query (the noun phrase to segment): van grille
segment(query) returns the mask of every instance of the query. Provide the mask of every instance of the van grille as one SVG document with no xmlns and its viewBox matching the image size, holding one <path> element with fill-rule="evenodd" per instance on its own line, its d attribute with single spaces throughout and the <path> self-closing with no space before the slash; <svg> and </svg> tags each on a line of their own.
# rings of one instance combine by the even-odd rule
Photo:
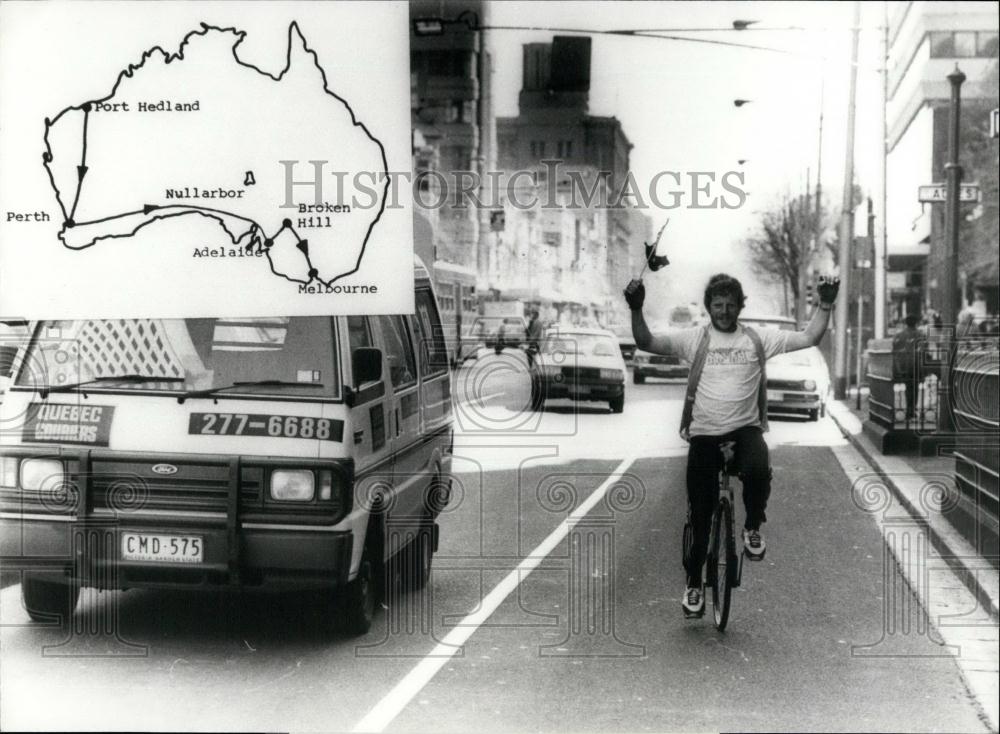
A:
<svg viewBox="0 0 1000 734">
<path fill-rule="evenodd" d="M 226 512 L 228 504 L 229 478 L 229 463 L 220 461 L 188 461 L 171 463 L 178 469 L 173 475 L 155 474 L 151 467 L 162 462 L 108 459 L 102 458 L 93 460 L 91 468 L 92 477 L 91 498 L 93 509 L 126 512 L 136 512 L 146 510 Z M 242 508 L 260 507 L 262 499 L 263 470 L 259 468 L 241 468 L 240 503 Z"/>
</svg>

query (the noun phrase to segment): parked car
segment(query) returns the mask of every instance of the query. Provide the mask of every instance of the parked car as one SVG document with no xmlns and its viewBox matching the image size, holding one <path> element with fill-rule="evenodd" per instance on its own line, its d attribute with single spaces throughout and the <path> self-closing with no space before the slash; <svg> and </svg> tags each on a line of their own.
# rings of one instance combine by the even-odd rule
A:
<svg viewBox="0 0 1000 734">
<path fill-rule="evenodd" d="M 503 348 L 512 347 L 521 348 L 525 343 L 527 323 L 523 317 L 507 316 L 480 316 L 475 319 L 467 332 L 462 338 L 457 359 L 459 363 L 471 359 L 476 359 L 490 351 L 495 351 L 500 341 L 500 352 Z"/>
<path fill-rule="evenodd" d="M 805 349 L 778 355 L 769 359 L 766 366 L 767 378 L 767 401 L 769 414 L 783 415 L 806 415 L 812 422 L 825 415 L 827 402 L 830 396 L 831 384 L 828 367 L 822 354 L 818 348 L 810 347 Z"/>
<path fill-rule="evenodd" d="M 632 365 L 637 346 L 630 326 L 616 327 L 614 332 L 618 341 L 619 349 L 626 364 L 630 366 Z"/>
<path fill-rule="evenodd" d="M 797 330 L 797 326 L 796 321 L 792 318 L 783 316 L 765 315 L 749 315 L 745 316 L 741 315 L 739 319 L 739 323 L 754 328 L 775 328 L 781 330 L 788 330 L 793 331 Z"/>
<path fill-rule="evenodd" d="M 664 355 L 654 354 L 641 350 L 636 350 L 633 360 L 633 384 L 643 384 L 647 377 L 668 378 L 688 378 L 690 366 L 686 360 L 676 355 Z"/>
<path fill-rule="evenodd" d="M 531 383 L 531 402 L 533 409 L 540 410 L 546 399 L 568 398 L 578 401 L 607 401 L 613 413 L 622 413 L 624 405 L 624 384 L 626 368 L 615 336 L 612 332 L 602 329 L 573 327 L 547 331 L 543 338 L 538 355 L 532 368 Z"/>
</svg>

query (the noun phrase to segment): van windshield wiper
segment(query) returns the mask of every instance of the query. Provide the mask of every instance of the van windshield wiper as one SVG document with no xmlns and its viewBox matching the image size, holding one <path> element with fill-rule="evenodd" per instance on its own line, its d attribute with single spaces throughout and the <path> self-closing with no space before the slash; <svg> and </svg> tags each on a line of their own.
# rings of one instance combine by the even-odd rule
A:
<svg viewBox="0 0 1000 734">
<path fill-rule="evenodd" d="M 254 381 L 236 381 L 229 385 L 219 386 L 205 389 L 189 391 L 177 397 L 178 403 L 182 404 L 189 398 L 195 398 L 212 397 L 226 390 L 249 387 L 295 387 L 324 388 L 323 383 L 305 382 L 297 382 L 269 379 Z"/>
<path fill-rule="evenodd" d="M 103 376 L 88 380 L 61 385 L 47 386 L 37 388 L 41 398 L 46 399 L 49 394 L 74 391 L 86 386 L 109 382 L 139 383 L 150 382 L 184 382 L 184 377 L 131 374 L 124 375 L 115 375 Z"/>
</svg>

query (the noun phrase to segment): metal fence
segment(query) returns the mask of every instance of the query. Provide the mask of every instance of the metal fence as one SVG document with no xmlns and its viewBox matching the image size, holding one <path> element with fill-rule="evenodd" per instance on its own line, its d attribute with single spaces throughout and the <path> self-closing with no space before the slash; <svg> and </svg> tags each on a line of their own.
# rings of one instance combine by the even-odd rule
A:
<svg viewBox="0 0 1000 734">
<path fill-rule="evenodd" d="M 954 422 L 957 435 L 957 445 L 954 452 L 956 485 L 962 496 L 958 514 L 952 520 L 979 552 L 996 566 L 999 562 L 998 533 L 1000 529 L 1000 503 L 997 498 L 1000 491 L 1000 343 L 996 337 L 960 340 L 956 356 L 953 385 Z"/>
<path fill-rule="evenodd" d="M 867 378 L 870 392 L 868 400 L 870 420 L 887 429 L 926 432 L 934 430 L 937 425 L 939 400 L 938 363 L 933 352 L 921 347 L 918 353 L 921 357 L 917 360 L 916 373 L 910 381 L 912 406 L 907 406 L 907 382 L 897 378 L 893 365 L 892 339 L 873 339 L 868 342 L 868 363 Z"/>
</svg>

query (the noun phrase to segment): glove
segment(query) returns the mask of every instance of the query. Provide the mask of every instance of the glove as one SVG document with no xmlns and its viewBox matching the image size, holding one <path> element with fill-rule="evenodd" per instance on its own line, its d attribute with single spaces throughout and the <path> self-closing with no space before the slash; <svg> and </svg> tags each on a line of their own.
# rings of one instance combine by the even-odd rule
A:
<svg viewBox="0 0 1000 734">
<path fill-rule="evenodd" d="M 665 256 L 653 256 L 655 249 L 655 245 L 650 245 L 644 242 L 645 250 L 645 256 L 650 270 L 655 272 L 669 264 L 669 259 Z"/>
<path fill-rule="evenodd" d="M 820 276 L 816 289 L 821 304 L 832 305 L 836 300 L 838 294 L 840 281 L 838 277 L 828 276 Z"/>
<path fill-rule="evenodd" d="M 641 310 L 643 306 L 645 297 L 645 288 L 641 279 L 637 280 L 633 279 L 628 284 L 624 291 L 625 300 L 631 310 Z"/>
</svg>

